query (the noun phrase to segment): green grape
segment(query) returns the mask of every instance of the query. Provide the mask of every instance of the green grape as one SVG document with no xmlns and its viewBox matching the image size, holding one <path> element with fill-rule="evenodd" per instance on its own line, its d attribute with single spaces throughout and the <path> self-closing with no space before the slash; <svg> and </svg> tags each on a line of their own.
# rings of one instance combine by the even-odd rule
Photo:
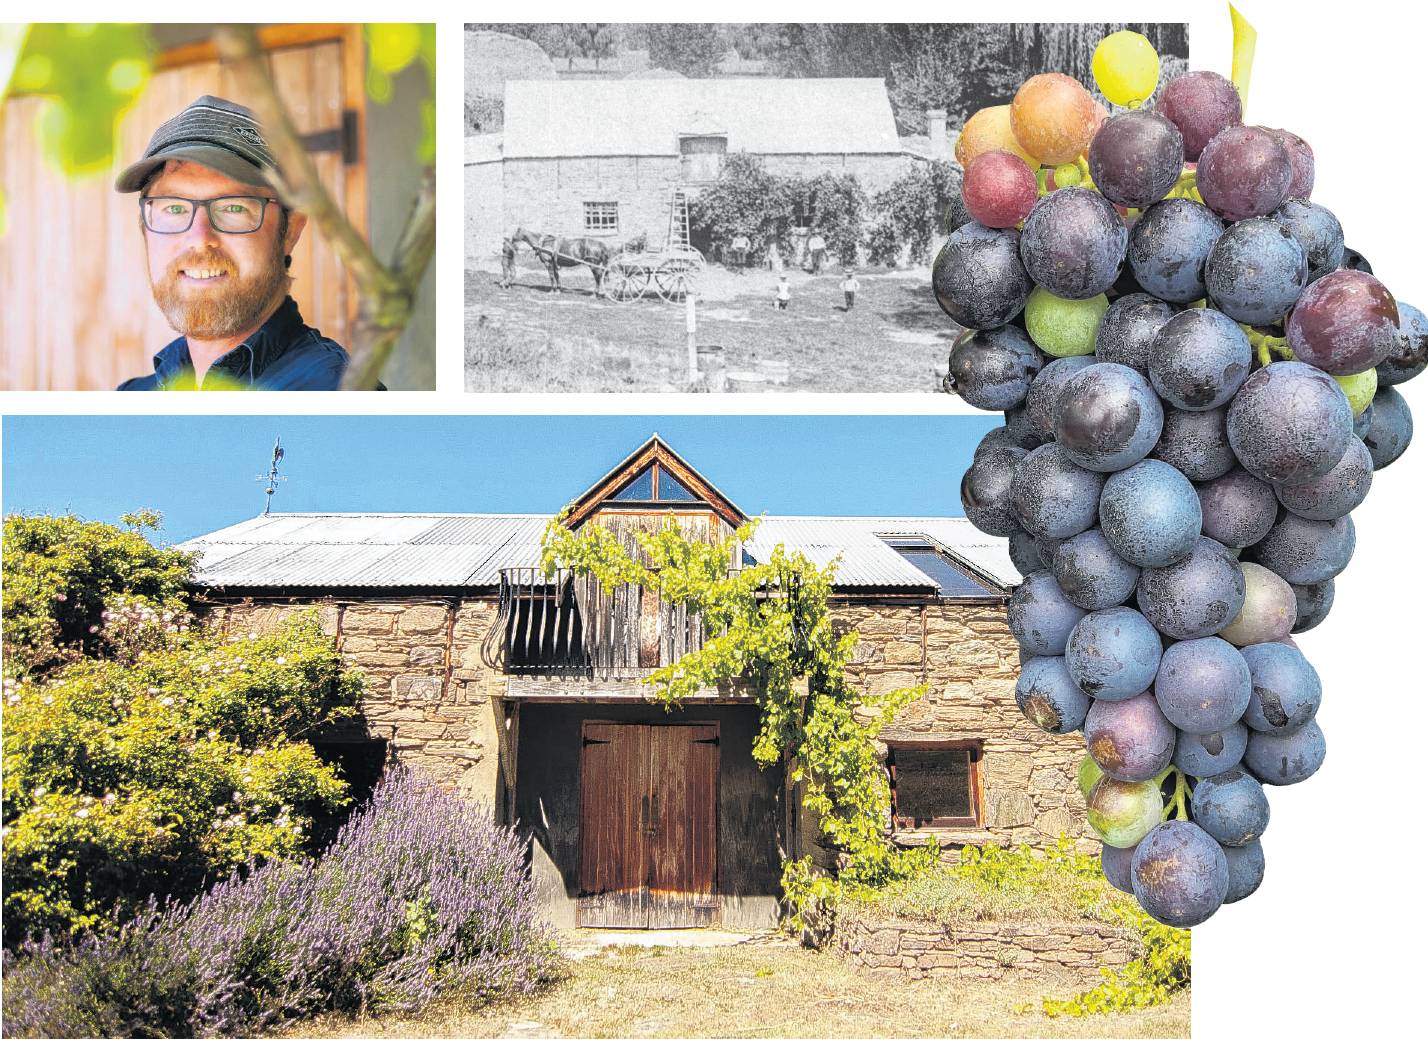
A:
<svg viewBox="0 0 1428 1039">
<path fill-rule="evenodd" d="M 1078 782 L 1083 798 L 1089 798 L 1091 789 L 1104 773 L 1093 757 L 1088 754 L 1083 757 L 1078 772 Z"/>
<path fill-rule="evenodd" d="M 1372 401 L 1378 387 L 1378 373 L 1376 368 L 1368 368 L 1367 370 L 1351 375 L 1334 377 L 1348 398 L 1353 416 L 1360 416 Z"/>
<path fill-rule="evenodd" d="M 1104 293 L 1082 300 L 1063 299 L 1038 286 L 1032 292 L 1025 306 L 1025 321 L 1028 334 L 1039 348 L 1056 357 L 1088 355 L 1094 353 L 1096 331 L 1109 303 Z"/>
</svg>

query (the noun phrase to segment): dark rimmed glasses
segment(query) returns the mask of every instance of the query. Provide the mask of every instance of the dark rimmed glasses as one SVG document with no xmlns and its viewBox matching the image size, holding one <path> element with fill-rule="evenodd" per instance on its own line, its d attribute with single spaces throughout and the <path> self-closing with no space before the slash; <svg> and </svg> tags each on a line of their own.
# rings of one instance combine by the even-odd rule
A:
<svg viewBox="0 0 1428 1039">
<path fill-rule="evenodd" d="M 158 234 L 178 234 L 188 231 L 194 220 L 197 209 L 201 207 L 207 209 L 209 225 L 216 231 L 227 234 L 247 234 L 257 232 L 263 224 L 266 208 L 270 204 L 280 204 L 277 199 L 254 196 L 225 196 L 208 199 L 194 199 L 172 196 L 151 196 L 140 199 L 142 218 L 147 229 Z"/>
</svg>

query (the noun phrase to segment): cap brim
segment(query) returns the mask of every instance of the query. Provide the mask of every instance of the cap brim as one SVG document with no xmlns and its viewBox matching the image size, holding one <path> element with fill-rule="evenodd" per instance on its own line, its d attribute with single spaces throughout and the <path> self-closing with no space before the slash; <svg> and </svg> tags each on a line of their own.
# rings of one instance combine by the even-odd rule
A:
<svg viewBox="0 0 1428 1039">
<path fill-rule="evenodd" d="M 270 172 L 244 159 L 233 152 L 218 146 L 193 144 L 175 146 L 143 159 L 126 168 L 115 181 L 115 190 L 123 194 L 140 191 L 155 172 L 170 160 L 183 160 L 203 165 L 245 185 L 273 187 Z"/>
</svg>

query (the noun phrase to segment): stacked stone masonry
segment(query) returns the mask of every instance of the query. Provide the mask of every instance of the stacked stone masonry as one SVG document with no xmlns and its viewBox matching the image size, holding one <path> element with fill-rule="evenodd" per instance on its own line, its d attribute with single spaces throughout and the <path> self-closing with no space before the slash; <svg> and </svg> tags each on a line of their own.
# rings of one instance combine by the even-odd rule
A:
<svg viewBox="0 0 1428 1039">
<path fill-rule="evenodd" d="M 947 926 L 928 921 L 899 919 L 871 921 L 856 920 L 840 921 L 835 945 L 863 970 L 908 978 L 953 978 L 969 980 L 1027 979 L 1043 985 L 1054 978 L 1079 987 L 1101 981 L 1100 967 L 1119 968 L 1142 955 L 1143 945 L 1133 930 L 1102 923 L 1087 922 L 1015 923 L 970 922 Z"/>
<path fill-rule="evenodd" d="M 835 605 L 839 623 L 860 633 L 851 677 L 875 693 L 927 683 L 928 695 L 900 712 L 883 732 L 884 740 L 981 740 L 982 828 L 919 830 L 904 838 L 921 844 L 932 833 L 951 855 L 963 845 L 989 843 L 1050 846 L 1064 833 L 1092 851 L 1076 776 L 1083 749 L 1078 735 L 1050 736 L 1024 720 L 1013 698 L 1018 656 L 1002 607 L 996 604 L 853 605 Z M 367 677 L 363 716 L 368 736 L 389 740 L 394 757 L 480 799 L 496 802 L 500 796 L 501 700 L 508 678 L 481 661 L 480 645 L 497 612 L 494 600 L 374 597 L 361 600 L 320 598 L 274 602 L 233 598 L 213 604 L 210 621 L 231 635 L 266 628 L 299 610 L 315 608 L 348 663 Z M 816 820 L 804 817 L 803 834 L 817 833 Z"/>
</svg>

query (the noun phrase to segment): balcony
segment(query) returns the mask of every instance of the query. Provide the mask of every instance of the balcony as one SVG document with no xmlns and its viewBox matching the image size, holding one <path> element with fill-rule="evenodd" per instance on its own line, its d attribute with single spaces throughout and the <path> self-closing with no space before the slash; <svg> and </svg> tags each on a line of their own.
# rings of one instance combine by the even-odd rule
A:
<svg viewBox="0 0 1428 1039">
<path fill-rule="evenodd" d="M 703 624 L 683 606 L 664 602 L 657 593 L 636 585 L 622 585 L 606 593 L 596 578 L 563 569 L 548 577 L 538 568 L 524 567 L 501 570 L 497 618 L 483 642 L 482 657 L 486 665 L 505 674 L 581 678 L 616 682 L 641 678 L 703 646 Z"/>
</svg>

